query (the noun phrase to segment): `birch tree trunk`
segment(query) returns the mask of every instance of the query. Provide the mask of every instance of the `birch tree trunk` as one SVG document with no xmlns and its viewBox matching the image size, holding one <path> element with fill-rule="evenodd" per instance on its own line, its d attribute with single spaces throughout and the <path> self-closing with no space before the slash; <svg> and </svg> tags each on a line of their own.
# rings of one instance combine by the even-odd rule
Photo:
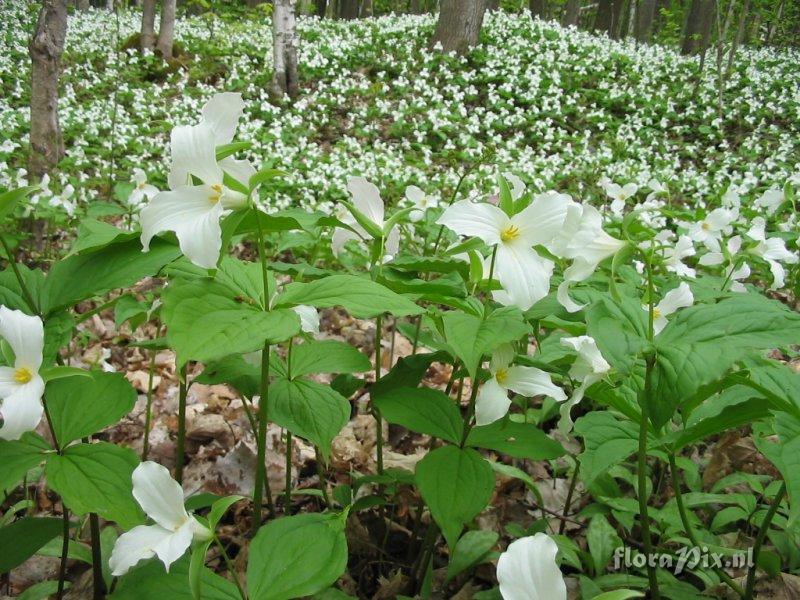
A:
<svg viewBox="0 0 800 600">
<path fill-rule="evenodd" d="M 567 1 L 561 22 L 563 26 L 577 25 L 579 20 L 581 2 L 578 0 L 567 0 Z"/>
<path fill-rule="evenodd" d="M 155 22 L 155 18 L 156 0 L 143 0 L 142 13 L 142 21 L 140 35 L 140 50 L 153 49 L 155 42 L 155 34 L 154 30 Z"/>
<path fill-rule="evenodd" d="M 176 8 L 176 0 L 162 0 L 162 7 L 159 32 L 156 46 L 165 60 L 173 57 L 173 46 Z"/>
<path fill-rule="evenodd" d="M 63 141 L 58 118 L 58 93 L 61 59 L 64 48 L 67 26 L 67 11 L 66 0 L 42 0 L 42 4 L 33 36 L 29 44 L 29 53 L 32 63 L 30 108 L 31 112 L 30 153 L 28 170 L 33 180 L 38 180 L 53 169 L 64 154 Z"/>
<path fill-rule="evenodd" d="M 440 10 L 436 28 L 431 41 L 431 45 L 441 44 L 443 52 L 455 52 L 461 54 L 465 53 L 478 42 L 486 7 L 486 0 L 441 0 Z"/>
<path fill-rule="evenodd" d="M 298 38 L 295 14 L 296 0 L 274 0 L 273 18 L 273 49 L 274 67 L 273 76 L 270 87 L 270 94 L 279 99 L 286 95 L 293 99 L 297 97 L 298 89 L 297 59 L 298 55 Z"/>
</svg>

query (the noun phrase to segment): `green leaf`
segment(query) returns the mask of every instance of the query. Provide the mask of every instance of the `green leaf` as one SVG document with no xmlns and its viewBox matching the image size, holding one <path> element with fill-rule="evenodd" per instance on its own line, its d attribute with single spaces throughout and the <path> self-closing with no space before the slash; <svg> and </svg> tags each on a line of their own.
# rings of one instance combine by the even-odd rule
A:
<svg viewBox="0 0 800 600">
<path fill-rule="evenodd" d="M 92 378 L 91 372 L 85 369 L 66 366 L 53 366 L 39 369 L 39 374 L 46 383 L 55 380 L 75 377 Z"/>
<path fill-rule="evenodd" d="M 56 594 L 59 586 L 59 582 L 54 580 L 49 580 L 37 583 L 29 587 L 17 597 L 17 600 L 46 600 Z M 68 590 L 72 585 L 68 581 L 64 583 L 64 589 Z"/>
<path fill-rule="evenodd" d="M 530 328 L 524 320 L 521 312 L 516 307 L 504 307 L 494 311 L 485 318 L 457 311 L 446 312 L 442 317 L 445 338 L 455 356 L 459 357 L 473 379 L 483 357 L 502 344 L 518 340 L 529 332 Z"/>
<path fill-rule="evenodd" d="M 118 421 L 132 410 L 136 402 L 137 394 L 132 386 L 122 374 L 97 371 L 83 371 L 88 376 L 64 378 L 53 380 L 48 383 L 45 391 L 48 409 L 58 442 L 63 447 L 74 441 L 93 434 Z"/>
<path fill-rule="evenodd" d="M 213 503 L 207 518 L 209 523 L 209 530 L 214 531 L 218 523 L 231 506 L 245 497 L 237 495 L 231 495 L 217 500 Z"/>
<path fill-rule="evenodd" d="M 466 444 L 470 446 L 489 449 L 518 458 L 523 458 L 533 460 L 548 460 L 557 458 L 564 455 L 565 451 L 561 444 L 548 436 L 535 425 L 531 424 L 514 422 L 509 419 L 502 419 L 488 425 L 475 427 L 471 430 L 467 438 Z"/>
<path fill-rule="evenodd" d="M 397 388 L 373 398 L 373 403 L 388 422 L 398 424 L 416 432 L 426 434 L 446 440 L 456 444 L 460 444 L 463 432 L 463 422 L 455 401 L 441 391 L 428 388 Z"/>
<path fill-rule="evenodd" d="M 13 209 L 17 202 L 25 198 L 39 188 L 38 184 L 33 186 L 26 186 L 6 191 L 0 194 L 0 221 L 6 217 Z"/>
<path fill-rule="evenodd" d="M 587 531 L 587 541 L 594 566 L 594 571 L 597 576 L 603 574 L 608 563 L 616 548 L 623 545 L 622 541 L 617 534 L 615 529 L 611 526 L 605 516 L 601 514 L 596 514 L 590 521 Z"/>
<path fill-rule="evenodd" d="M 69 252 L 66 256 L 70 256 L 84 252 L 89 251 L 97 250 L 116 242 L 138 238 L 140 236 L 135 232 L 125 231 L 105 222 L 89 218 L 81 220 L 78 230 L 77 238 Z"/>
<path fill-rule="evenodd" d="M 645 596 L 642 592 L 630 590 L 612 590 L 614 591 L 605 592 L 593 597 L 592 600 L 629 600 L 633 598 L 640 598 Z"/>
<path fill-rule="evenodd" d="M 420 353 L 400 358 L 386 375 L 370 387 L 370 396 L 375 398 L 386 393 L 391 390 L 402 387 L 416 387 L 421 381 L 433 362 L 446 362 L 449 358 L 448 353 L 442 351 L 433 353 Z"/>
<path fill-rule="evenodd" d="M 463 449 L 453 446 L 443 446 L 429 453 L 417 464 L 415 476 L 418 488 L 423 498 L 430 508 L 431 514 L 441 529 L 450 549 L 454 548 L 464 526 L 482 511 L 490 501 L 494 486 L 494 475 L 488 463 L 473 449 Z"/>
<path fill-rule="evenodd" d="M 334 340 L 324 340 L 320 341 L 311 341 L 296 345 L 292 348 L 291 363 L 291 372 L 292 378 L 310 374 L 333 373 L 356 373 L 370 370 L 371 366 L 369 359 L 355 348 L 345 343 Z"/>
<path fill-rule="evenodd" d="M 274 343 L 284 341 L 300 332 L 300 319 L 292 310 L 277 310 L 267 311 L 236 300 L 227 287 L 211 280 L 205 279 L 192 281 L 186 280 L 174 281 L 163 293 L 163 319 L 168 328 L 168 340 L 176 352 L 180 366 L 189 360 L 196 360 L 204 362 L 222 358 L 228 355 L 251 352 L 262 348 L 265 342 Z"/>
<path fill-rule="evenodd" d="M 638 425 L 629 421 L 619 421 L 609 412 L 591 412 L 577 420 L 575 424 L 575 433 L 584 439 L 584 451 L 580 456 L 580 474 L 587 487 L 600 475 L 606 472 L 612 466 L 620 463 L 638 450 Z"/>
<path fill-rule="evenodd" d="M 62 532 L 63 528 L 63 522 L 61 518 L 43 517 L 45 518 L 24 517 L 7 526 L 0 528 L 0 572 L 7 572 L 21 564 L 35 553 L 49 541 Z"/>
<path fill-rule="evenodd" d="M 68 540 L 68 557 L 74 560 L 78 560 L 88 564 L 92 563 L 91 547 L 87 544 L 71 539 Z M 63 536 L 59 535 L 49 541 L 36 552 L 39 555 L 59 558 L 61 556 L 63 547 Z"/>
<path fill-rule="evenodd" d="M 112 289 L 131 286 L 144 277 L 156 275 L 164 266 L 180 255 L 180 248 L 158 239 L 154 239 L 148 252 L 142 252 L 141 241 L 138 238 L 112 244 L 94 252 L 74 256 L 55 262 L 46 279 L 45 300 L 41 308 L 44 313 L 50 313 L 57 309 L 71 306 L 82 300 L 104 293 Z"/>
<path fill-rule="evenodd" d="M 21 481 L 29 470 L 39 465 L 44 459 L 44 453 L 52 449 L 45 440 L 36 434 L 31 432 L 23 434 L 20 439 L 11 441 L 0 439 L 0 481 L 0 491 L 10 491 Z"/>
<path fill-rule="evenodd" d="M 277 178 L 287 177 L 288 173 L 277 169 L 265 168 L 260 170 L 251 177 L 249 183 L 249 188 L 252 190 L 262 184 Z"/>
<path fill-rule="evenodd" d="M 486 558 L 496 544 L 499 538 L 499 534 L 493 531 L 479 530 L 466 532 L 457 542 L 452 555 L 448 564 L 445 582 L 449 581 L 454 577 L 479 563 Z"/>
<path fill-rule="evenodd" d="M 82 515 L 93 512 L 108 520 L 115 521 L 126 530 L 142 523 L 143 517 L 140 509 L 132 495 L 132 473 L 140 461 L 132 450 L 104 442 L 93 444 L 79 444 L 67 447 L 62 454 L 49 454 L 47 458 L 46 471 L 48 485 L 61 496 L 68 508 L 78 515 Z"/>
<path fill-rule="evenodd" d="M 190 561 L 189 556 L 184 556 L 171 566 L 169 573 L 166 572 L 162 563 L 155 559 L 136 567 L 120 579 L 113 595 L 109 596 L 109 600 L 146 600 L 160 598 L 172 600 L 192 600 L 193 596 L 188 584 Z M 203 600 L 242 600 L 235 584 L 212 572 L 203 566 L 201 570 Z"/>
<path fill-rule="evenodd" d="M 286 428 L 294 434 L 311 441 L 318 447 L 327 460 L 330 454 L 331 443 L 348 421 L 350 417 L 351 407 L 349 401 L 327 386 L 307 380 L 290 380 L 280 377 L 269 387 L 268 412 L 270 419 L 280 426 Z"/>
<path fill-rule="evenodd" d="M 216 147 L 216 160 L 220 161 L 239 152 L 249 149 L 252 145 L 252 143 L 247 141 L 238 141 L 225 144 Z"/>
<path fill-rule="evenodd" d="M 423 310 L 413 302 L 365 278 L 349 275 L 333 275 L 307 283 L 290 283 L 277 299 L 275 306 L 282 307 L 305 304 L 320 308 L 327 308 L 335 306 L 342 306 L 352 315 L 358 318 L 372 318 L 385 313 L 390 313 L 396 316 L 404 316 L 420 314 Z"/>
<path fill-rule="evenodd" d="M 261 528 L 251 543 L 247 571 L 247 586 L 251 600 L 286 600 L 315 594 L 331 586 L 344 571 L 347 563 L 347 544 L 343 528 L 344 523 L 339 515 L 313 513 L 275 519 Z"/>
<path fill-rule="evenodd" d="M 231 355 L 216 361 L 211 361 L 206 364 L 202 373 L 195 378 L 196 382 L 204 384 L 227 384 L 232 386 L 242 394 L 249 398 L 259 395 L 260 383 L 260 366 L 250 362 L 241 355 Z"/>
<path fill-rule="evenodd" d="M 620 373 L 627 374 L 633 367 L 638 356 L 649 346 L 648 335 L 648 317 L 639 299 L 622 296 L 618 302 L 606 296 L 599 296 L 586 311 L 587 334 L 595 339 L 603 357 Z"/>
<path fill-rule="evenodd" d="M 192 549 L 190 558 L 188 582 L 193 600 L 202 600 L 202 588 L 205 557 L 210 546 L 213 542 L 213 538 L 204 542 L 198 544 Z"/>
</svg>

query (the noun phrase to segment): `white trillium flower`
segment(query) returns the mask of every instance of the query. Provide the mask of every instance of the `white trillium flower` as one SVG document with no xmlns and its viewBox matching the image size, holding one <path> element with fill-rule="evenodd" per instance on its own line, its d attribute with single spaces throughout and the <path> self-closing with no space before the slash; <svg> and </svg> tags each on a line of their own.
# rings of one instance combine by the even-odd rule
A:
<svg viewBox="0 0 800 600">
<path fill-rule="evenodd" d="M 173 563 L 181 557 L 191 545 L 192 541 L 204 541 L 211 538 L 212 532 L 185 509 L 183 492 L 181 487 L 170 475 L 169 471 L 163 466 L 151 461 L 146 461 L 137 466 L 132 475 L 134 497 L 145 512 L 156 523 L 152 525 L 140 525 L 121 535 L 116 541 L 109 563 L 113 576 L 122 576 L 140 561 L 156 556 L 162 561 L 167 571 Z"/>
<path fill-rule="evenodd" d="M 436 197 L 427 195 L 421 188 L 411 185 L 406 188 L 405 193 L 406 198 L 416 207 L 409 214 L 409 220 L 412 222 L 418 222 L 423 219 L 428 209 L 437 208 L 439 203 Z"/>
<path fill-rule="evenodd" d="M 555 559 L 558 552 L 558 547 L 555 541 L 544 533 L 537 534 L 515 540 L 499 557 L 497 565 L 497 576 L 500 592 L 504 600 L 566 600 L 567 596 L 566 584 Z"/>
<path fill-rule="evenodd" d="M 647 186 L 651 191 L 646 198 L 646 202 L 649 202 L 655 199 L 659 196 L 668 194 L 668 190 L 667 186 L 663 184 L 658 180 L 654 178 L 652 178 L 648 181 Z"/>
<path fill-rule="evenodd" d="M 763 193 L 759 198 L 754 201 L 754 206 L 766 209 L 767 215 L 773 215 L 784 201 L 785 198 L 783 190 L 776 188 L 770 188 Z"/>
<path fill-rule="evenodd" d="M 720 249 L 719 251 L 709 252 L 700 257 L 698 263 L 704 266 L 713 266 L 722 264 L 725 260 L 725 256 Z M 742 243 L 742 237 L 737 235 L 730 238 L 726 244 L 729 256 L 733 257 L 740 251 Z"/>
<path fill-rule="evenodd" d="M 511 194 L 513 200 L 519 199 L 526 192 L 526 187 L 523 181 L 515 174 L 508 172 L 503 174 L 503 176 L 509 185 Z"/>
<path fill-rule="evenodd" d="M 604 186 L 605 192 L 612 201 L 610 208 L 612 213 L 617 216 L 621 216 L 625 207 L 627 199 L 635 195 L 639 189 L 636 183 L 628 183 L 623 186 L 610 182 Z"/>
<path fill-rule="evenodd" d="M 385 224 L 385 209 L 378 188 L 364 177 L 352 177 L 348 180 L 347 187 L 348 191 L 351 195 L 354 207 L 382 230 Z M 335 215 L 341 221 L 356 231 L 338 228 L 334 231 L 332 238 L 332 252 L 337 256 L 348 240 L 368 239 L 372 236 L 358 223 L 353 215 L 344 208 Z M 388 234 L 385 241 L 385 249 L 386 253 L 393 256 L 398 252 L 400 236 L 398 228 L 394 227 Z"/>
<path fill-rule="evenodd" d="M 675 313 L 678 309 L 692 306 L 694 302 L 694 298 L 690 288 L 687 283 L 683 282 L 677 287 L 667 292 L 659 303 L 654 306 L 653 311 L 653 324 L 654 334 L 658 334 L 665 328 L 668 323 L 667 316 Z M 649 307 L 644 305 L 643 309 L 649 311 Z"/>
<path fill-rule="evenodd" d="M 794 264 L 798 262 L 798 256 L 787 249 L 784 240 L 778 237 L 767 238 L 765 230 L 766 224 L 763 217 L 757 217 L 753 220 L 753 224 L 746 234 L 752 239 L 758 242 L 757 246 L 751 250 L 752 253 L 762 258 L 769 264 L 773 277 L 773 283 L 770 289 L 778 289 L 783 287 L 785 283 L 785 270 L 780 261 L 790 264 Z"/>
<path fill-rule="evenodd" d="M 222 244 L 220 220 L 226 210 L 246 206 L 247 196 L 227 187 L 223 182 L 225 171 L 246 187 L 255 170 L 247 161 L 239 161 L 228 158 L 218 163 L 216 159 L 216 147 L 230 142 L 244 107 L 240 94 L 224 93 L 213 97 L 203 108 L 203 119 L 199 125 L 174 127 L 171 137 L 172 167 L 169 177 L 170 190 L 158 193 L 140 213 L 142 229 L 141 239 L 144 251 L 148 251 L 151 239 L 160 232 L 173 231 L 177 235 L 181 250 L 192 263 L 203 268 L 212 269 L 216 267 Z M 199 185 L 193 185 L 192 176 L 201 181 Z"/>
<path fill-rule="evenodd" d="M 719 242 L 724 234 L 730 233 L 731 229 L 731 224 L 738 216 L 738 211 L 724 208 L 718 208 L 713 210 L 703 219 L 692 224 L 688 230 L 688 235 L 694 242 L 704 244 L 711 252 L 718 252 L 720 248 Z"/>
<path fill-rule="evenodd" d="M 587 389 L 599 381 L 611 370 L 611 366 L 603 357 L 594 339 L 590 336 L 583 335 L 575 337 L 566 337 L 561 339 L 561 344 L 577 352 L 577 356 L 570 369 L 569 374 L 572 379 L 580 382 L 579 386 L 573 390 L 572 396 L 560 408 L 561 417 L 558 428 L 565 434 L 571 431 L 573 424 L 570 410 L 582 400 Z"/>
<path fill-rule="evenodd" d="M 682 277 L 696 278 L 696 270 L 683 263 L 683 259 L 695 255 L 696 252 L 692 240 L 688 236 L 682 235 L 678 239 L 673 248 L 668 246 L 663 249 L 663 253 L 666 269 Z"/>
<path fill-rule="evenodd" d="M 44 410 L 41 400 L 46 385 L 39 373 L 43 358 L 44 334 L 42 321 L 39 317 L 26 315 L 21 311 L 0 306 L 0 335 L 11 348 L 15 358 L 13 367 L 7 366 L 0 367 L 0 415 L 3 421 L 0 431 L 0 439 L 11 440 L 19 439 L 23 433 L 34 430 L 40 421 Z"/>
<path fill-rule="evenodd" d="M 488 246 L 497 246 L 494 273 L 503 288 L 503 293 L 495 294 L 495 299 L 504 304 L 516 306 L 525 311 L 549 293 L 553 262 L 540 256 L 532 249 L 533 245 L 543 245 L 547 247 L 562 228 L 567 211 L 569 201 L 567 196 L 553 192 L 549 192 L 535 197 L 530 205 L 522 211 L 511 217 L 497 207 L 487 203 L 474 203 L 468 200 L 459 201 L 448 207 L 436 222 L 463 236 L 475 236 L 481 238 Z"/>
<path fill-rule="evenodd" d="M 726 271 L 726 275 L 730 282 L 730 290 L 733 292 L 742 293 L 746 293 L 747 289 L 741 282 L 749 277 L 751 273 L 751 269 L 747 263 L 743 263 L 737 268 L 732 264 Z"/>
<path fill-rule="evenodd" d="M 595 207 L 588 205 L 570 204 L 562 230 L 549 249 L 557 256 L 573 260 L 573 264 L 564 271 L 564 280 L 558 287 L 557 298 L 567 311 L 575 313 L 584 307 L 576 303 L 569 297 L 569 288 L 572 283 L 583 281 L 592 275 L 600 263 L 620 250 L 626 243 L 607 234 L 602 227 L 602 217 Z"/>
<path fill-rule="evenodd" d="M 724 208 L 729 209 L 733 209 L 737 211 L 740 207 L 741 203 L 740 193 L 741 191 L 739 187 L 733 184 L 731 184 L 723 195 L 721 201 Z"/>
<path fill-rule="evenodd" d="M 128 204 L 135 208 L 140 207 L 144 202 L 153 198 L 160 192 L 155 186 L 148 184 L 145 172 L 139 168 L 134 168 L 131 180 L 135 185 L 128 198 Z"/>
<path fill-rule="evenodd" d="M 551 376 L 546 372 L 535 367 L 517 366 L 510 366 L 515 354 L 511 345 L 504 345 L 497 349 L 493 354 L 490 364 L 491 379 L 484 383 L 476 399 L 475 408 L 475 419 L 478 426 L 490 424 L 502 418 L 506 415 L 511 404 L 509 396 L 509 390 L 527 397 L 542 395 L 548 396 L 560 402 L 566 400 L 566 396 L 561 388 L 552 383 Z"/>
</svg>

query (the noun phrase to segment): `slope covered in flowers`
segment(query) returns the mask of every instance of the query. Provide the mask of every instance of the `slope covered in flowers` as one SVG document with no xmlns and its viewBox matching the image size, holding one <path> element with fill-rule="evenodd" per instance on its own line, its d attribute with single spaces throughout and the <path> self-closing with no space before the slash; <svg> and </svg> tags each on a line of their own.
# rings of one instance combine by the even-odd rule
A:
<svg viewBox="0 0 800 600">
<path fill-rule="evenodd" d="M 101 10 L 70 18 L 60 112 L 67 153 L 58 181 L 50 185 L 56 199 L 40 194 L 40 204 L 65 204 L 70 209 L 107 196 L 115 182 L 129 180 L 133 168 L 143 166 L 151 182 L 163 188 L 167 167 L 164 150 L 172 124 L 190 121 L 214 90 L 241 91 L 248 102 L 240 138 L 254 142 L 251 152 L 292 173 L 279 202 L 318 206 L 344 196 L 344 181 L 355 172 L 380 183 L 388 198 L 399 198 L 407 185 L 450 190 L 469 165 L 484 161 L 467 185 L 490 189 L 496 165 L 518 175 L 534 189 L 558 188 L 587 199 L 603 196 L 595 183 L 604 176 L 621 183 L 634 181 L 643 186 L 654 176 L 694 203 L 722 194 L 731 182 L 762 190 L 798 178 L 800 57 L 796 50 L 752 49 L 741 50 L 725 85 L 720 109 L 716 76 L 709 68 L 697 83 L 697 58 L 684 58 L 670 49 L 616 41 L 518 15 L 489 14 L 480 45 L 468 59 L 441 55 L 426 48 L 434 20 L 428 16 L 393 16 L 347 23 L 306 17 L 300 21 L 302 95 L 294 106 L 277 107 L 268 100 L 271 38 L 269 21 L 254 12 L 251 19 L 180 20 L 176 36 L 187 53 L 169 67 L 155 56 L 142 57 L 124 44 L 138 27 L 139 13 L 123 13 L 117 18 Z M 28 122 L 28 87 L 20 73 L 29 70 L 25 36 L 12 36 L 11 31 L 30 31 L 35 15 L 6 4 L 0 16 L 10 27 L 0 43 L 0 128 L 7 134 L 0 148 L 0 186 L 13 186 L 24 176 Z M 60 195 L 69 183 L 77 191 Z"/>
</svg>

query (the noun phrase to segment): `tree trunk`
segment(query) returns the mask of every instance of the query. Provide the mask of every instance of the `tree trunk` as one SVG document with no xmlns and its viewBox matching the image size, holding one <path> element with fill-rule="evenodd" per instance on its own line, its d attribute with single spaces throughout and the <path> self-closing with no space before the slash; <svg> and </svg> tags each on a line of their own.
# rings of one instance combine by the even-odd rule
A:
<svg viewBox="0 0 800 600">
<path fill-rule="evenodd" d="M 115 3 L 114 0 L 106 0 L 106 10 L 111 11 L 113 11 L 115 7 Z"/>
<path fill-rule="evenodd" d="M 274 0 L 273 18 L 273 49 L 274 67 L 272 80 L 270 86 L 270 94 L 277 99 L 281 99 L 286 95 L 293 99 L 297 96 L 298 90 L 298 39 L 295 14 L 296 0 Z"/>
<path fill-rule="evenodd" d="M 485 0 L 441 0 L 440 11 L 435 31 L 431 41 L 432 45 L 440 44 L 444 52 L 455 52 L 461 54 L 466 53 L 470 48 L 478 43 L 486 6 Z"/>
<path fill-rule="evenodd" d="M 491 11 L 499 10 L 500 2 L 499 0 L 487 0 L 487 9 Z"/>
<path fill-rule="evenodd" d="M 350 20 L 358 18 L 359 4 L 358 0 L 339 0 L 339 17 L 346 20 Z"/>
<path fill-rule="evenodd" d="M 325 18 L 327 7 L 327 0 L 315 0 L 315 15 L 321 18 Z"/>
<path fill-rule="evenodd" d="M 64 155 L 64 149 L 58 116 L 58 92 L 61 58 L 64 48 L 67 26 L 67 11 L 66 0 L 42 0 L 42 7 L 39 13 L 35 31 L 29 45 L 29 53 L 32 63 L 30 112 L 31 110 L 30 153 L 28 170 L 33 180 L 38 180 L 53 169 Z"/>
<path fill-rule="evenodd" d="M 646 42 L 650 40 L 656 9 L 656 0 L 640 0 L 637 6 L 637 15 L 635 31 L 637 41 L 642 42 Z"/>
<path fill-rule="evenodd" d="M 89 9 L 90 8 L 90 4 L 89 0 L 76 0 L 76 8 L 79 10 L 84 11 Z"/>
<path fill-rule="evenodd" d="M 774 35 L 779 24 L 782 16 L 784 5 L 784 0 L 781 0 L 780 4 L 779 4 L 774 18 L 770 22 L 767 28 L 767 32 L 765 40 L 765 45 L 769 45 L 770 41 Z"/>
<path fill-rule="evenodd" d="M 728 77 L 732 69 L 734 58 L 740 44 L 741 44 L 745 31 L 746 20 L 748 16 L 750 5 L 750 0 L 744 0 L 739 17 L 738 25 L 731 49 L 730 48 L 726 69 L 726 77 Z"/>
<path fill-rule="evenodd" d="M 162 8 L 161 15 L 158 38 L 156 46 L 160 52 L 164 59 L 171 59 L 173 55 L 173 46 L 176 8 L 176 0 L 162 0 Z"/>
<path fill-rule="evenodd" d="M 684 36 L 681 51 L 683 55 L 697 54 L 703 47 L 703 37 L 710 36 L 712 28 L 714 9 L 714 0 L 691 0 L 691 3 L 684 30 Z"/>
<path fill-rule="evenodd" d="M 361 7 L 360 15 L 362 18 L 369 17 L 373 16 L 373 0 L 363 0 Z"/>
<path fill-rule="evenodd" d="M 156 0 L 143 0 L 142 15 L 142 21 L 140 35 L 140 50 L 152 49 L 155 43 L 155 34 L 154 30 L 155 18 Z"/>
<path fill-rule="evenodd" d="M 422 14 L 423 10 L 422 11 L 422 6 L 420 0 L 410 0 L 409 11 L 412 14 Z"/>
<path fill-rule="evenodd" d="M 544 20 L 546 13 L 546 5 L 545 0 L 529 0 L 529 7 L 532 17 L 537 17 Z"/>
<path fill-rule="evenodd" d="M 580 14 L 581 0 L 567 0 L 561 22 L 562 26 L 568 26 L 572 25 L 577 26 Z"/>
<path fill-rule="evenodd" d="M 610 37 L 613 39 L 619 39 L 621 31 L 621 23 L 625 4 L 625 0 L 612 0 L 612 16 L 609 31 Z"/>
<path fill-rule="evenodd" d="M 595 17 L 594 28 L 597 31 L 606 32 L 610 34 L 612 30 L 613 14 L 613 0 L 599 0 L 598 5 L 597 12 Z"/>
</svg>

